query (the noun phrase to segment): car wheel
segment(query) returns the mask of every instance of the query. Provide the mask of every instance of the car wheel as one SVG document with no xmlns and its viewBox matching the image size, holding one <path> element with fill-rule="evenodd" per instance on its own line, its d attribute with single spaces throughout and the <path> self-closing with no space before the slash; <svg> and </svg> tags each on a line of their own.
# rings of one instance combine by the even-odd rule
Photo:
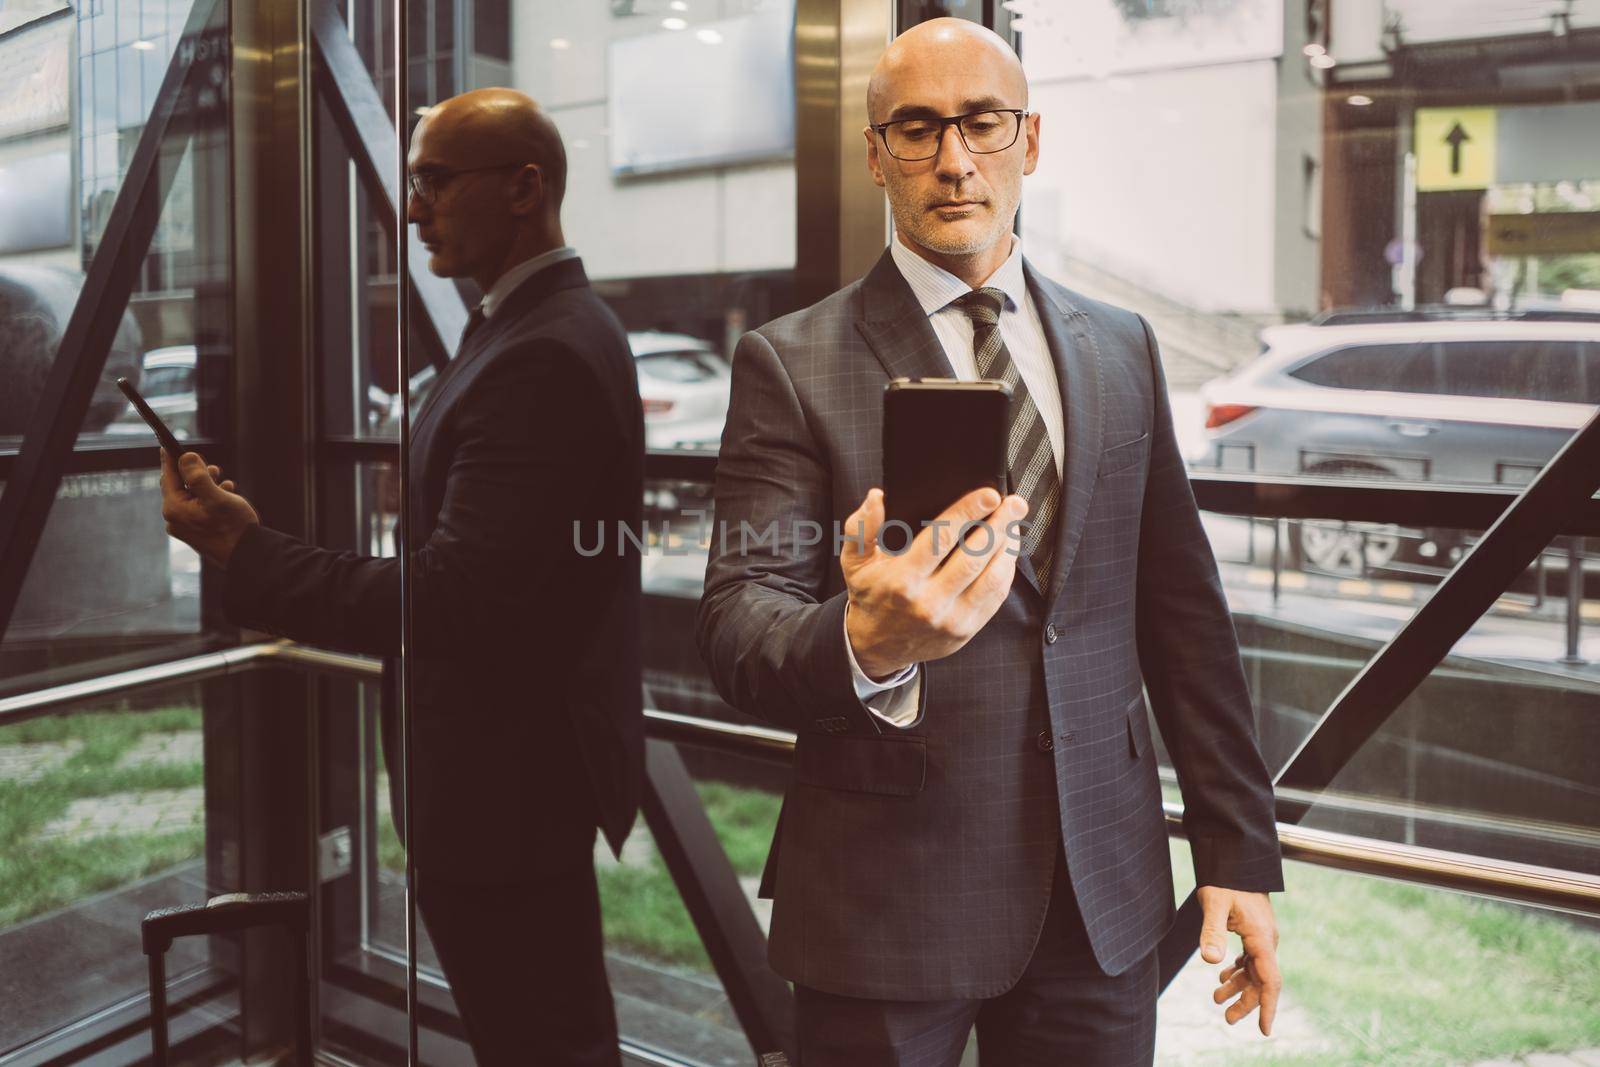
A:
<svg viewBox="0 0 1600 1067">
<path fill-rule="evenodd" d="M 1316 521 L 1300 522 L 1296 543 L 1301 569 L 1310 568 L 1341 577 L 1360 577 L 1388 566 L 1399 552 L 1400 539 L 1395 527 Z"/>
<path fill-rule="evenodd" d="M 1296 570 L 1311 570 L 1340 577 L 1363 577 L 1392 563 L 1402 552 L 1401 528 L 1393 525 L 1349 522 L 1334 520 L 1291 520 L 1289 524 L 1289 565 Z M 1392 471 L 1379 466 L 1351 462 L 1323 464 L 1309 469 L 1304 473 L 1322 477 L 1337 476 L 1388 480 L 1396 477 Z"/>
</svg>

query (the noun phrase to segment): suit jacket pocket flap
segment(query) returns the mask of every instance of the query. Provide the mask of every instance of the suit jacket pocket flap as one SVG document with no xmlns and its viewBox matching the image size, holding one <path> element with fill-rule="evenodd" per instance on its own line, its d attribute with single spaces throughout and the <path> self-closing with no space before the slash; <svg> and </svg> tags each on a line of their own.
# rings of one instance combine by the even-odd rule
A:
<svg viewBox="0 0 1600 1067">
<path fill-rule="evenodd" d="M 1131 757 L 1137 758 L 1151 745 L 1150 728 L 1147 714 L 1145 696 L 1141 693 L 1127 706 L 1126 715 Z"/>
<path fill-rule="evenodd" d="M 926 739 L 922 737 L 860 737 L 802 734 L 796 747 L 795 780 L 802 784 L 840 790 L 895 796 L 913 796 L 922 790 L 926 771 Z"/>
<path fill-rule="evenodd" d="M 1098 473 L 1103 476 L 1125 469 L 1142 461 L 1148 454 L 1150 446 L 1150 435 L 1148 431 L 1138 438 L 1108 447 L 1102 453 Z"/>
</svg>

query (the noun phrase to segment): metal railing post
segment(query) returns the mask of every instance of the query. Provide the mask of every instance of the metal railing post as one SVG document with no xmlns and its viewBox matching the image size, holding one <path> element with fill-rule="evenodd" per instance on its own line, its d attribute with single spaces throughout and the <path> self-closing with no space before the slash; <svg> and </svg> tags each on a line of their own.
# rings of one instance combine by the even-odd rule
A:
<svg viewBox="0 0 1600 1067">
<path fill-rule="evenodd" d="M 1582 611 L 1585 589 L 1584 557 L 1581 549 L 1582 538 L 1569 536 L 1567 540 L 1567 584 L 1565 602 L 1566 613 L 1565 622 L 1566 649 L 1563 663 L 1572 666 L 1579 666 L 1586 662 L 1580 653 L 1581 641 Z"/>
</svg>

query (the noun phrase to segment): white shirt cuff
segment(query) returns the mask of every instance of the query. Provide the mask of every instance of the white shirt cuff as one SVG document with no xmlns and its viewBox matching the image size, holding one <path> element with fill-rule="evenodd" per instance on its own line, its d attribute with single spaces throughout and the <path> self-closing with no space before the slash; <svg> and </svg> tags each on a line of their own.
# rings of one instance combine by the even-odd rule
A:
<svg viewBox="0 0 1600 1067">
<path fill-rule="evenodd" d="M 912 664 L 883 682 L 876 681 L 867 676 L 858 663 L 849 639 L 847 604 L 844 639 L 856 695 L 869 712 L 896 727 L 906 727 L 916 720 L 920 700 L 921 664 Z"/>
</svg>

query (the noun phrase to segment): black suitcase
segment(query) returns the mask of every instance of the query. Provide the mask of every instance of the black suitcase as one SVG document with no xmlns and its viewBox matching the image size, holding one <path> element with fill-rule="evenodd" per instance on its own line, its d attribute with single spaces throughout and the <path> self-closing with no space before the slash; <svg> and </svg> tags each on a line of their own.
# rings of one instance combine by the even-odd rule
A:
<svg viewBox="0 0 1600 1067">
<path fill-rule="evenodd" d="M 294 975 L 293 993 L 298 1010 L 296 1014 L 298 1061 L 304 1067 L 312 1065 L 310 1005 L 308 996 L 310 916 L 308 896 L 302 892 L 229 893 L 212 898 L 205 903 L 158 909 L 147 914 L 141 924 L 142 948 L 148 958 L 152 1049 L 152 1061 L 155 1067 L 166 1067 L 169 1061 L 167 1008 L 165 981 L 165 956 L 175 938 L 281 925 L 297 938 L 298 952 Z"/>
</svg>

